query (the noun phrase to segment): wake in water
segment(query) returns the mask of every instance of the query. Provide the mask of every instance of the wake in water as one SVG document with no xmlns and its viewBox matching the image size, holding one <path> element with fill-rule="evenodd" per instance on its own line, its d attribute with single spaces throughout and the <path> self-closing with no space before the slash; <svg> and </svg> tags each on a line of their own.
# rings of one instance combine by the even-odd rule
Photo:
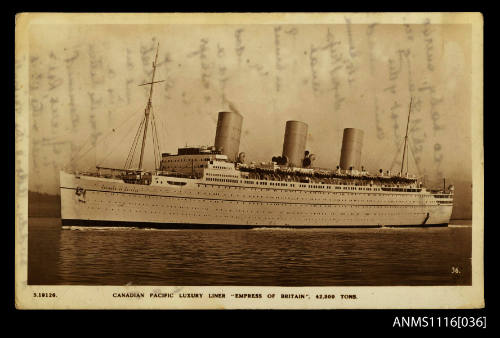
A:
<svg viewBox="0 0 500 338">
<path fill-rule="evenodd" d="M 141 228 L 133 227 L 109 227 L 89 226 L 62 226 L 62 229 L 66 230 L 83 231 L 124 231 L 137 230 Z"/>
<path fill-rule="evenodd" d="M 103 227 L 95 226 L 62 226 L 63 231 L 64 230 L 85 231 L 178 231 L 181 229 L 165 229 L 153 228 L 131 227 L 117 227 L 101 226 Z"/>
<path fill-rule="evenodd" d="M 252 230 L 257 230 L 262 231 L 266 230 L 279 231 L 287 231 L 306 230 L 313 230 L 311 229 L 298 228 L 286 227 L 256 227 L 254 228 L 249 229 Z"/>
<path fill-rule="evenodd" d="M 338 231 L 361 230 L 372 230 L 380 228 L 366 227 L 256 227 L 249 230 L 268 231 L 309 231 L 317 232 L 320 231 Z"/>
</svg>

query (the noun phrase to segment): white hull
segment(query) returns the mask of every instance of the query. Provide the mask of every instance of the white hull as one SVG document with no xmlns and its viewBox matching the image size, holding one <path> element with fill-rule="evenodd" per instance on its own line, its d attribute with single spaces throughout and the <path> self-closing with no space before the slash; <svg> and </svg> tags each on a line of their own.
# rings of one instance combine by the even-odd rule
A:
<svg viewBox="0 0 500 338">
<path fill-rule="evenodd" d="M 119 180 L 75 175 L 61 172 L 61 216 L 63 224 L 100 225 L 165 226 L 181 227 L 188 226 L 206 227 L 243 226 L 338 227 L 416 226 L 443 226 L 448 225 L 452 210 L 452 205 L 439 204 L 429 192 L 407 194 L 403 193 L 354 191 L 328 192 L 309 190 L 269 188 L 230 183 L 218 184 L 200 179 L 179 179 L 163 177 L 153 177 L 152 185 L 128 184 Z M 166 179 L 186 182 L 184 186 L 167 184 Z M 76 194 L 77 188 L 81 194 Z"/>
</svg>

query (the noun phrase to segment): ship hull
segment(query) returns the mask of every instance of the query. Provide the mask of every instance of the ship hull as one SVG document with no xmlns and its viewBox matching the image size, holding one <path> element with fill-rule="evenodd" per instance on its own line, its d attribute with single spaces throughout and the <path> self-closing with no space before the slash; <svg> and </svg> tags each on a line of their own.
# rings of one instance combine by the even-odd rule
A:
<svg viewBox="0 0 500 338">
<path fill-rule="evenodd" d="M 243 229 L 266 228 L 296 228 L 301 229 L 318 227 L 319 228 L 370 228 L 393 227 L 397 228 L 416 227 L 447 227 L 449 223 L 436 224 L 414 225 L 392 225 L 388 226 L 378 225 L 315 225 L 302 225 L 304 226 L 296 225 L 291 226 L 279 225 L 253 225 L 219 224 L 203 224 L 181 223 L 169 223 L 147 222 L 142 222 L 136 221 L 132 222 L 126 221 L 113 221 L 93 220 L 71 219 L 62 219 L 62 226 L 89 227 L 113 227 L 146 228 L 169 229 Z"/>
<path fill-rule="evenodd" d="M 441 205 L 430 202 L 423 197 L 398 197 L 396 203 L 391 199 L 390 194 L 365 194 L 357 193 L 331 194 L 302 191 L 283 191 L 245 187 L 215 186 L 192 179 L 184 186 L 161 186 L 134 184 L 128 184 L 123 181 L 61 173 L 61 217 L 63 225 L 84 226 L 110 226 L 166 228 L 204 228 L 209 229 L 271 227 L 321 228 L 348 227 L 410 227 L 447 226 L 451 215 L 452 205 Z"/>
</svg>

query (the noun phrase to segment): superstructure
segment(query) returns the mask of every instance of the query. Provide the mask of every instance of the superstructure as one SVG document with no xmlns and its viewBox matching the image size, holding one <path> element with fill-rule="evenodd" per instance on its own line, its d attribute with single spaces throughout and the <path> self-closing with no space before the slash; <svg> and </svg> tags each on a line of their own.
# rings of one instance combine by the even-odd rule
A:
<svg viewBox="0 0 500 338">
<path fill-rule="evenodd" d="M 162 81 L 155 81 L 156 59 L 154 60 L 152 81 L 145 84 L 151 86 L 143 120 L 138 130 L 124 168 L 110 168 L 98 167 L 94 172 L 72 172 L 65 170 L 60 172 L 61 217 L 63 225 L 122 226 L 179 228 L 320 227 L 442 226 L 448 225 L 453 207 L 453 186 L 437 190 L 429 190 L 405 168 L 405 156 L 407 149 L 409 114 L 400 172 L 380 171 L 372 175 L 360 165 L 364 134 L 362 130 L 351 128 L 344 129 L 339 166 L 334 169 L 322 169 L 314 167 L 315 156 L 306 150 L 308 125 L 300 121 L 288 121 L 286 125 L 282 155 L 273 157 L 269 162 L 247 162 L 246 155 L 239 150 L 243 118 L 240 113 L 229 111 L 219 113 L 214 145 L 203 147 L 182 147 L 174 154 L 155 152 L 158 158 L 157 167 L 150 171 L 142 169 L 148 128 L 151 123 L 154 142 L 156 127 L 151 111 L 154 84 Z M 136 148 L 140 149 L 138 168 L 132 168 Z"/>
</svg>

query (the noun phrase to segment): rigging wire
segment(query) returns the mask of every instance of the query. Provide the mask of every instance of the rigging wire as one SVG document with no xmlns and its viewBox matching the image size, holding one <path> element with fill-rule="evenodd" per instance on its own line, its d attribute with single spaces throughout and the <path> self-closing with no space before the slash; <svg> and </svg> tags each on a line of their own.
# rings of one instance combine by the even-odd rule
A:
<svg viewBox="0 0 500 338">
<path fill-rule="evenodd" d="M 404 140 L 401 140 L 399 144 L 397 150 L 398 148 L 398 150 L 393 159 L 391 163 L 391 164 L 390 168 L 391 172 L 394 167 L 396 163 L 396 159 L 398 158 L 401 151 L 402 146 L 404 142 Z"/>
<path fill-rule="evenodd" d="M 155 128 L 155 132 L 157 140 L 158 155 L 161 160 L 161 140 L 159 132 L 158 134 L 158 129 L 156 120 L 154 118 Z"/>
<path fill-rule="evenodd" d="M 158 153 L 157 148 L 158 148 L 156 135 L 155 137 L 156 131 L 154 121 L 154 115 L 152 111 L 151 113 L 152 118 L 151 121 L 152 136 L 153 150 L 153 154 L 155 169 L 156 171 L 158 168 Z"/>
<path fill-rule="evenodd" d="M 134 157 L 135 156 L 137 147 L 139 143 L 140 136 L 143 132 L 143 130 L 145 126 L 145 122 L 146 118 L 144 117 L 138 130 L 136 137 L 133 142 L 129 155 L 130 155 L 129 162 L 127 166 L 127 168 L 130 168 L 132 166 Z"/>
<path fill-rule="evenodd" d="M 101 144 L 106 138 L 106 136 L 105 136 L 99 140 L 96 141 L 94 145 L 90 145 L 92 146 L 82 155 L 80 155 L 84 148 L 88 145 L 87 143 L 91 140 L 94 135 L 91 134 L 84 142 L 80 147 L 78 151 L 71 157 L 69 161 L 70 163 L 74 162 L 76 163 L 82 159 L 92 150 L 96 148 L 98 144 Z M 111 131 L 120 129 L 123 125 L 129 121 L 132 117 L 137 116 L 137 112 L 134 112 L 127 117 L 123 121 L 118 127 L 114 127 L 110 128 L 105 133 L 104 131 L 104 135 L 108 135 L 111 134 Z"/>
<path fill-rule="evenodd" d="M 406 173 L 410 172 L 409 171 L 409 156 L 406 156 Z M 407 139 L 407 147 L 406 145 L 407 151 L 405 152 L 408 152 L 409 146 L 409 139 Z"/>
<path fill-rule="evenodd" d="M 95 148 L 97 144 L 97 142 L 87 150 L 83 155 L 79 156 L 78 160 L 76 157 L 76 156 L 71 159 L 70 158 L 70 162 L 73 162 L 78 163 L 78 161 L 79 161 L 85 157 L 91 150 L 95 149 Z M 91 137 L 93 136 L 89 137 L 89 140 Z"/>
<path fill-rule="evenodd" d="M 364 159 L 363 164 L 365 168 L 366 171 L 368 166 L 368 165 L 373 168 L 376 168 L 377 173 L 378 171 L 381 167 L 380 168 L 380 163 L 383 159 L 379 156 L 375 156 L 375 152 L 365 151 L 363 157 Z M 339 165 L 338 161 L 334 166 L 334 167 L 338 165 Z"/>
<path fill-rule="evenodd" d="M 158 153 L 161 160 L 161 152 L 162 144 L 160 136 L 160 133 L 158 133 L 158 129 L 156 119 L 156 114 L 153 118 L 155 126 L 155 132 L 157 140 L 158 148 Z"/>
<path fill-rule="evenodd" d="M 80 154 L 87 145 L 87 144 L 91 139 L 93 137 L 92 133 L 84 142 L 79 148 L 78 150 L 69 160 L 70 163 L 75 162 L 77 162 L 82 158 L 91 150 L 95 148 L 95 145 L 90 147 L 82 156 L 79 156 Z M 78 159 L 76 158 L 79 157 Z"/>
<path fill-rule="evenodd" d="M 160 115 L 158 115 L 158 119 L 160 127 L 161 127 L 160 130 L 162 134 L 162 137 L 160 138 L 162 149 L 166 150 L 168 145 L 167 142 L 168 138 L 168 134 L 167 123 L 166 123 L 164 118 Z"/>
<path fill-rule="evenodd" d="M 135 144 L 134 151 L 133 149 L 131 160 L 129 164 L 129 167 L 132 167 L 134 157 L 136 153 L 137 146 L 139 145 L 140 135 L 144 133 L 144 128 L 147 128 L 146 123 L 145 125 L 146 117 L 143 123 L 142 130 L 139 132 L 138 137 Z"/>
<path fill-rule="evenodd" d="M 133 130 L 134 126 L 135 125 L 131 125 L 131 126 L 125 134 L 123 138 L 113 147 L 111 147 L 110 151 L 99 161 L 99 165 L 100 165 L 109 158 L 109 156 L 119 147 L 117 146 L 123 145 L 124 140 L 128 137 L 131 131 Z"/>
<path fill-rule="evenodd" d="M 140 135 L 145 123 L 146 118 L 144 116 L 138 129 L 133 141 L 128 155 L 125 164 L 125 169 L 127 169 L 131 167 L 136 150 L 138 142 Z"/>
<path fill-rule="evenodd" d="M 157 154 L 156 155 L 156 159 L 158 159 L 158 166 L 155 168 L 159 169 L 160 168 L 161 160 L 161 152 L 159 135 L 158 133 L 155 115 L 153 115 L 154 133 L 156 141 L 156 150 Z"/>
<path fill-rule="evenodd" d="M 158 135 L 156 120 L 155 115 L 153 109 L 151 111 L 152 119 L 151 126 L 152 124 L 153 143 L 154 151 L 155 169 L 159 169 L 159 165 L 161 161 L 161 153 Z"/>
<path fill-rule="evenodd" d="M 422 173 L 419 166 L 415 156 L 413 147 L 410 146 L 409 148 L 413 158 L 415 165 L 416 166 L 418 175 L 421 176 L 422 174 Z"/>
</svg>

